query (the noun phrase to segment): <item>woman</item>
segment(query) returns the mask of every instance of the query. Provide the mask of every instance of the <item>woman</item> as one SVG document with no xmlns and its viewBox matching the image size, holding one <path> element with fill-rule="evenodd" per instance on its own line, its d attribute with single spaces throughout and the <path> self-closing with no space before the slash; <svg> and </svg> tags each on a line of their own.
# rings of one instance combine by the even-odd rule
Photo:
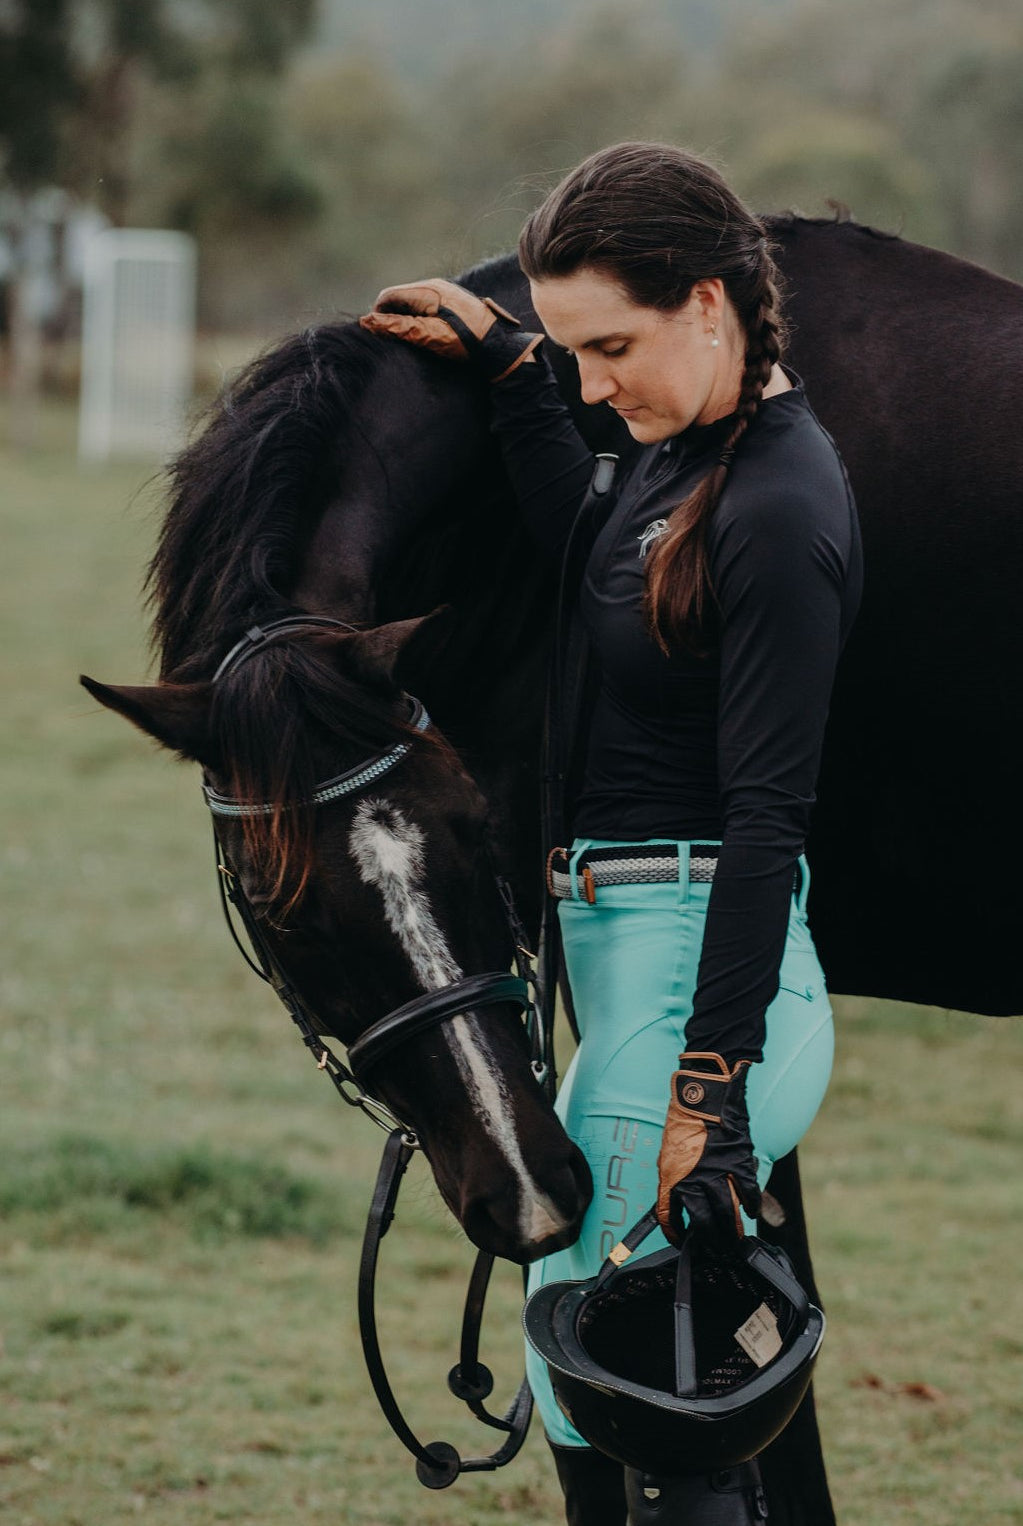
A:
<svg viewBox="0 0 1023 1526">
<path fill-rule="evenodd" d="M 793 1148 L 816 1114 L 829 1078 L 833 1043 L 830 1006 L 804 913 L 809 880 L 803 849 L 835 664 L 860 599 L 861 557 L 854 505 L 837 451 L 811 411 L 798 378 L 784 369 L 776 274 L 762 226 L 707 163 L 669 145 L 621 144 L 592 155 L 550 194 L 523 229 L 519 254 L 546 337 L 577 358 L 583 401 L 612 407 L 641 447 L 608 494 L 589 497 L 573 530 L 594 464 L 563 405 L 536 335 L 527 335 L 499 308 L 448 282 L 431 280 L 385 290 L 363 326 L 471 362 L 489 382 L 494 421 L 520 505 L 537 539 L 551 555 L 583 553 L 576 605 L 590 648 L 592 699 L 578 731 L 578 779 L 569 808 L 575 839 L 549 865 L 581 1041 L 558 1098 L 559 1114 L 590 1162 L 596 1193 L 578 1242 L 534 1267 L 534 1282 L 591 1276 L 622 1232 L 656 1197 L 661 1228 L 676 1241 L 687 1220 L 708 1237 L 733 1237 L 752 1225 L 772 1163 Z M 562 1479 L 570 1524 L 620 1526 L 626 1511 L 619 1469 L 586 1446 L 554 1403 L 546 1373 L 534 1359 L 529 1376 Z M 754 1465 L 739 1479 L 628 1480 L 630 1519 L 736 1526 L 765 1518 Z"/>
</svg>

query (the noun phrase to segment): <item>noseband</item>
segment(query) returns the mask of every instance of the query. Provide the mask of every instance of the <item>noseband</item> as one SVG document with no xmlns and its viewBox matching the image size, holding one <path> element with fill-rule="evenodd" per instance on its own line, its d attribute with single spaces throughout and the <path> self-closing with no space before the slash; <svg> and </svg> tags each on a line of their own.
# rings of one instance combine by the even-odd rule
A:
<svg viewBox="0 0 1023 1526">
<path fill-rule="evenodd" d="M 217 831 L 216 820 L 270 815 L 277 807 L 269 803 L 242 801 L 220 794 L 204 777 L 203 792 L 212 816 L 221 902 L 231 937 L 254 973 L 273 987 L 298 1029 L 304 1043 L 346 1103 L 358 1107 L 388 1133 L 364 1236 L 359 1278 L 359 1318 L 365 1361 L 380 1406 L 399 1439 L 416 1458 L 416 1477 L 429 1488 L 444 1488 L 462 1472 L 492 1470 L 510 1461 L 522 1447 L 533 1405 L 525 1379 L 503 1418 L 488 1413 L 483 1402 L 493 1389 L 493 1376 L 477 1357 L 485 1296 L 494 1259 L 490 1253 L 478 1251 L 466 1298 L 458 1364 L 448 1373 L 448 1387 L 484 1423 L 507 1434 L 502 1446 L 486 1457 L 463 1459 L 454 1447 L 443 1441 L 421 1444 L 406 1424 L 385 1375 L 376 1329 L 374 1286 L 380 1241 L 392 1222 L 400 1183 L 420 1142 L 414 1130 L 401 1122 L 369 1088 L 371 1075 L 385 1058 L 410 1039 L 470 1010 L 511 1003 L 523 1013 L 530 1045 L 532 1072 L 550 1099 L 553 1094 L 550 1021 L 538 1010 L 531 959 L 507 881 L 494 874 L 514 943 L 517 975 L 506 971 L 466 976 L 411 1000 L 371 1024 L 348 1046 L 346 1066 L 322 1040 L 321 1025 L 305 1004 L 268 941 L 236 872 L 230 867 Z M 224 657 L 213 675 L 214 685 L 276 641 L 308 629 L 329 628 L 353 632 L 356 628 L 325 616 L 295 614 L 252 626 Z M 399 744 L 316 786 L 307 804 L 324 806 L 360 792 L 394 769 L 410 751 L 411 742 Z M 410 698 L 410 725 L 423 732 L 432 724 L 420 701 Z M 244 927 L 256 959 L 245 950 L 231 916 L 232 906 Z"/>
</svg>

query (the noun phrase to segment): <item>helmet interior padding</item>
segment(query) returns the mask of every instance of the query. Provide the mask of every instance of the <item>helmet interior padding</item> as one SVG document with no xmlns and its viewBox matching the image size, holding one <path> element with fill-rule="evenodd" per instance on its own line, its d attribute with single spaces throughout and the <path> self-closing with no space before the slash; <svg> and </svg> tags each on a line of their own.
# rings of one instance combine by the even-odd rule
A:
<svg viewBox="0 0 1023 1526">
<path fill-rule="evenodd" d="M 674 1324 L 675 1276 L 672 1264 L 636 1268 L 633 1276 L 593 1295 L 579 1315 L 578 1336 L 596 1363 L 606 1370 L 648 1388 L 674 1392 Z M 765 1303 L 779 1324 L 783 1341 L 787 1333 L 785 1317 L 792 1312 L 775 1290 L 749 1276 L 741 1265 L 704 1256 L 692 1261 L 692 1299 L 698 1395 L 714 1395 L 740 1386 L 759 1369 L 734 1335 Z"/>
</svg>

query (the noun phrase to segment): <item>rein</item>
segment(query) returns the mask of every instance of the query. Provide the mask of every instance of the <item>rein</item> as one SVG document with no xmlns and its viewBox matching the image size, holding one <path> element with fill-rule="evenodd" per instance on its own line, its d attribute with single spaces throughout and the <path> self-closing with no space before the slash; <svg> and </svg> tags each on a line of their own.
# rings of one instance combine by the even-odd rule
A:
<svg viewBox="0 0 1023 1526">
<path fill-rule="evenodd" d="M 512 1002 L 523 1012 L 530 1044 L 532 1072 L 549 1097 L 553 1095 L 550 1022 L 537 1006 L 535 977 L 523 929 L 507 881 L 494 874 L 512 933 L 517 973 L 497 972 L 467 976 L 411 1000 L 373 1023 L 348 1046 L 346 1066 L 322 1040 L 317 1022 L 271 948 L 219 838 L 215 819 L 268 815 L 275 809 L 268 803 L 239 801 L 216 792 L 204 779 L 203 792 L 212 816 L 220 900 L 231 937 L 251 969 L 274 989 L 299 1031 L 302 1041 L 342 1098 L 388 1132 L 364 1233 L 358 1283 L 358 1312 L 364 1359 L 379 1404 L 394 1433 L 415 1458 L 418 1481 L 435 1490 L 449 1486 L 463 1472 L 493 1470 L 508 1463 L 521 1450 L 531 1418 L 532 1400 L 525 1377 L 504 1416 L 492 1415 L 483 1404 L 493 1390 L 493 1375 L 478 1357 L 484 1302 L 495 1257 L 478 1250 L 465 1297 L 458 1362 L 448 1373 L 448 1388 L 480 1422 L 506 1434 L 503 1445 L 483 1457 L 465 1458 L 448 1442 L 421 1443 L 406 1423 L 387 1378 L 377 1336 L 375 1282 L 380 1244 L 394 1218 L 398 1192 L 410 1160 L 421 1146 L 415 1131 L 402 1122 L 369 1088 L 369 1078 L 380 1062 L 408 1039 L 471 1009 Z M 326 616 L 288 616 L 250 628 L 216 668 L 214 683 L 276 639 L 310 627 L 354 628 Z M 411 749 L 408 743 L 402 743 L 317 786 L 308 803 L 321 806 L 361 791 L 398 765 Z M 412 700 L 411 724 L 423 732 L 431 723 L 419 701 Z M 232 917 L 232 907 L 244 927 L 255 958 L 243 946 Z"/>
</svg>

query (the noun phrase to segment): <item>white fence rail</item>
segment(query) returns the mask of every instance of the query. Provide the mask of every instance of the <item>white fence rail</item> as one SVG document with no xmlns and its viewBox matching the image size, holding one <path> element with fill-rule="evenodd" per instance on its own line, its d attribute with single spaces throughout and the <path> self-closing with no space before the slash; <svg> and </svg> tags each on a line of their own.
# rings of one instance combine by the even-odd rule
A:
<svg viewBox="0 0 1023 1526">
<path fill-rule="evenodd" d="M 164 455 L 180 444 L 192 391 L 194 356 L 196 265 L 194 240 L 184 234 L 169 231 L 108 229 L 94 235 L 85 249 L 83 302 L 82 371 L 79 419 L 79 457 L 93 462 L 117 455 Z"/>
</svg>

